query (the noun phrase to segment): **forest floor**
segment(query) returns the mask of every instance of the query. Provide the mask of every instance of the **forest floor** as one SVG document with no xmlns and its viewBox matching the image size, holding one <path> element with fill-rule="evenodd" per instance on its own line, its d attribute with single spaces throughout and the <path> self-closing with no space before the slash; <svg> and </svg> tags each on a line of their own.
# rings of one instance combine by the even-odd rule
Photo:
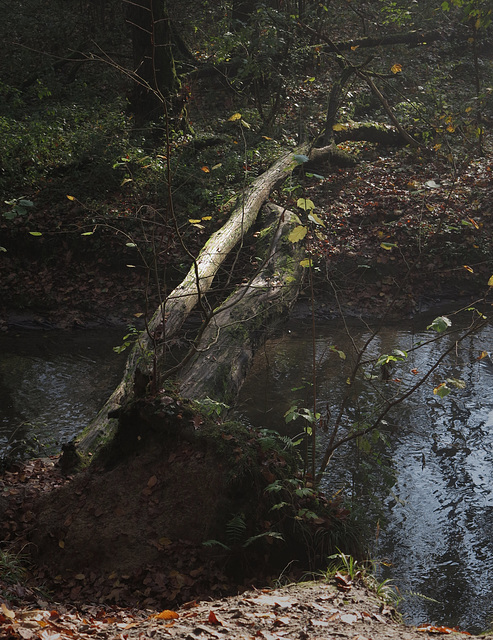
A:
<svg viewBox="0 0 493 640">
<path fill-rule="evenodd" d="M 402 153 L 387 155 L 361 147 L 362 162 L 354 168 L 332 170 L 324 179 L 306 176 L 303 197 L 312 199 L 325 226 L 312 230 L 309 247 L 319 266 L 315 275 L 319 313 L 331 315 L 343 310 L 347 313 L 380 316 L 389 311 L 395 316 L 409 315 L 444 298 L 472 301 L 490 290 L 486 284 L 493 273 L 493 195 L 492 164 L 485 159 L 473 162 L 453 176 L 442 164 Z M 73 638 L 129 639 L 138 638 L 222 638 L 307 639 L 337 638 L 363 640 L 423 638 L 423 634 L 448 635 L 452 630 L 441 627 L 406 628 L 396 617 L 393 609 L 358 582 L 340 591 L 334 579 L 292 584 L 277 589 L 276 576 L 266 576 L 256 567 L 257 582 L 235 581 L 207 563 L 202 550 L 181 540 L 159 539 L 157 544 L 170 560 L 169 571 L 138 575 L 134 573 L 100 575 L 96 563 L 83 568 L 84 550 L 78 550 L 82 566 L 69 579 L 53 580 L 38 567 L 30 570 L 27 583 L 0 575 L 0 638 L 58 640 Z M 147 277 L 142 269 L 125 269 L 126 249 L 104 250 L 95 262 L 93 253 L 79 253 L 66 243 L 57 244 L 55 252 L 48 239 L 45 246 L 34 246 L 31 259 L 26 260 L 26 254 L 5 254 L 0 262 L 0 328 L 23 326 L 83 327 L 98 324 L 123 324 L 153 308 L 156 299 L 141 300 Z M 0 521 L 4 539 L 20 548 L 26 528 L 33 527 L 33 504 L 38 496 L 75 480 L 62 475 L 54 460 L 37 460 L 6 471 L 0 479 Z M 143 549 L 156 542 L 141 526 L 142 510 L 118 503 L 108 515 L 121 520 L 119 534 L 130 528 L 140 532 Z M 101 533 L 103 512 L 96 497 L 86 500 L 83 487 L 72 491 L 74 502 L 67 510 L 68 520 L 83 501 L 96 537 Z M 153 478 L 144 462 L 131 472 L 144 482 L 143 497 L 152 496 Z M 38 228 L 52 223 L 47 211 L 36 212 Z M 281 193 L 274 197 L 291 209 L 297 204 Z M 54 545 L 63 548 L 62 537 Z M 197 247 L 204 239 L 197 236 Z"/>
<path fill-rule="evenodd" d="M 487 284 L 493 270 L 493 164 L 488 156 L 452 169 L 442 158 L 423 158 L 408 150 L 394 151 L 363 143 L 348 143 L 343 146 L 360 160 L 354 168 L 336 168 L 325 165 L 317 169 L 323 175 L 313 174 L 297 178 L 303 186 L 293 198 L 282 191 L 272 194 L 272 199 L 304 216 L 296 204 L 299 195 L 312 201 L 323 226 L 312 225 L 307 244 L 316 264 L 314 277 L 320 313 L 403 317 L 445 300 L 474 300 L 489 291 Z M 122 240 L 122 234 L 103 226 L 97 239 L 71 237 L 70 233 L 60 235 L 52 231 L 62 214 L 69 228 L 84 228 L 87 212 L 68 201 L 69 211 L 54 210 L 46 193 L 46 208 L 41 207 L 14 226 L 0 218 L 0 228 L 6 245 L 8 238 L 19 245 L 17 250 L 3 253 L 0 262 L 0 330 L 7 330 L 9 326 L 79 328 L 101 325 L 127 324 L 144 315 L 153 314 L 159 295 L 157 288 L 149 285 L 149 272 Z M 187 258 L 176 244 L 168 252 L 167 259 L 177 284 L 185 274 L 176 268 Z M 205 240 L 204 229 L 188 237 L 190 251 L 197 253 Z M 246 270 L 255 264 L 256 246 L 254 240 L 241 262 Z M 43 237 L 30 237 L 26 231 L 32 228 L 39 229 Z"/>
</svg>

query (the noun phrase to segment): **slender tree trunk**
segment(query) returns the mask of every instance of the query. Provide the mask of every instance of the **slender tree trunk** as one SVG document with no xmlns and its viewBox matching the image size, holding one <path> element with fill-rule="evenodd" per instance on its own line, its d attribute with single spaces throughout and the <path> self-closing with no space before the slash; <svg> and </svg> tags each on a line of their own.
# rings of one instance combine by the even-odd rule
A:
<svg viewBox="0 0 493 640">
<path fill-rule="evenodd" d="M 131 28 L 135 82 L 131 98 L 131 106 L 138 124 L 142 124 L 163 114 L 163 100 L 174 95 L 179 91 L 181 84 L 176 71 L 172 47 L 172 32 L 169 18 L 166 13 L 163 0 L 128 0 L 126 10 L 126 19 Z"/>
</svg>

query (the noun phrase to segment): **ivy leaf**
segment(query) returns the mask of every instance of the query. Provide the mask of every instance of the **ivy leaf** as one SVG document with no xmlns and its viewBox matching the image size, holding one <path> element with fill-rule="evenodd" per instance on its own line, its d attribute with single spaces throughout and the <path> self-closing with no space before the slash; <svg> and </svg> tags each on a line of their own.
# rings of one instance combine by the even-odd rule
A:
<svg viewBox="0 0 493 640">
<path fill-rule="evenodd" d="M 298 225 L 292 230 L 288 236 L 288 240 L 292 243 L 295 243 L 305 238 L 305 237 L 307 233 L 307 229 L 306 227 L 302 225 Z"/>
</svg>

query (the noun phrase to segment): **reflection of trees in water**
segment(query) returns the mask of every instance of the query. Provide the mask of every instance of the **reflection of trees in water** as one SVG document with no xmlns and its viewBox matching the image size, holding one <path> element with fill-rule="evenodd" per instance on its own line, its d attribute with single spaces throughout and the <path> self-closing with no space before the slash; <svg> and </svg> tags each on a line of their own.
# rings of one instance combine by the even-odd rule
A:
<svg viewBox="0 0 493 640">
<path fill-rule="evenodd" d="M 55 332 L 45 333 L 31 332 L 20 337 L 13 336 L 1 337 L 0 346 L 0 456 L 9 441 L 16 446 L 27 441 L 34 447 L 34 454 L 38 446 L 36 439 L 51 447 L 72 438 L 94 417 L 120 378 L 125 358 L 118 358 L 111 348 L 121 342 L 121 332 L 106 331 L 96 335 L 92 332 L 69 333 Z"/>
</svg>

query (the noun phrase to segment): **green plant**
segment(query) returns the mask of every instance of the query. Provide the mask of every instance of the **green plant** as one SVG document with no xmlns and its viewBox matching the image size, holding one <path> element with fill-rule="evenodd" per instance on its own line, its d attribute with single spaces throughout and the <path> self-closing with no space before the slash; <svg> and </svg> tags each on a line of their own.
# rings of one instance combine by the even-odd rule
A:
<svg viewBox="0 0 493 640">
<path fill-rule="evenodd" d="M 21 554 L 17 554 L 4 550 L 0 549 L 0 579 L 5 583 L 11 585 L 16 584 L 22 581 L 26 574 L 25 564 L 26 558 Z"/>
<path fill-rule="evenodd" d="M 364 585 L 378 596 L 382 600 L 395 606 L 399 604 L 401 598 L 397 589 L 391 582 L 390 579 L 378 580 L 375 569 L 376 565 L 375 561 L 361 561 L 357 560 L 351 555 L 338 550 L 338 552 L 328 557 L 329 563 L 327 568 L 323 575 L 325 580 L 333 579 L 334 577 L 338 578 L 342 585 L 348 587 L 354 582 L 361 581 Z"/>
<path fill-rule="evenodd" d="M 119 354 L 125 351 L 126 349 L 135 344 L 139 337 L 141 332 L 133 325 L 129 325 L 128 328 L 129 332 L 123 338 L 122 344 L 117 346 L 113 347 L 113 351 Z"/>
<path fill-rule="evenodd" d="M 226 537 L 226 543 L 213 539 L 202 542 L 204 546 L 209 547 L 218 546 L 227 551 L 233 551 L 236 546 L 245 549 L 257 541 L 267 538 L 283 540 L 283 536 L 278 532 L 270 530 L 252 536 L 246 537 L 247 526 L 244 514 L 240 513 L 235 515 L 227 522 L 225 531 Z"/>
</svg>

